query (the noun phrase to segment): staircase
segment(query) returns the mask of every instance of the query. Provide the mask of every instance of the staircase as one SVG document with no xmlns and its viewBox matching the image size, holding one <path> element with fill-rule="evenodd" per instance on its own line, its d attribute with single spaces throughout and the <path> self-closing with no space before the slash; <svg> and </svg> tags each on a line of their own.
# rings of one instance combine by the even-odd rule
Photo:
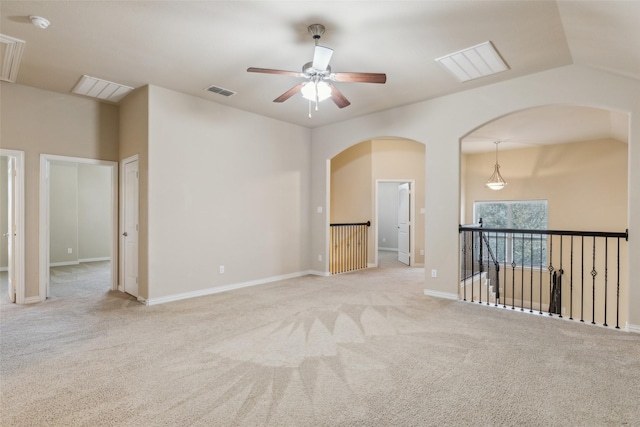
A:
<svg viewBox="0 0 640 427">
<path fill-rule="evenodd" d="M 467 301 L 476 302 L 484 302 L 490 304 L 496 304 L 496 293 L 493 285 L 491 284 L 486 272 L 479 273 L 460 282 L 460 297 Z M 488 288 L 488 296 L 487 293 L 487 286 Z"/>
</svg>

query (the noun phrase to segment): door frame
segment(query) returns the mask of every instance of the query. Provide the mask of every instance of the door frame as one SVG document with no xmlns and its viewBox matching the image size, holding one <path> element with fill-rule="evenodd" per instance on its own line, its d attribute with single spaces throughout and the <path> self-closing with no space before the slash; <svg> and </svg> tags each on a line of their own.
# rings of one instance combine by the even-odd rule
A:
<svg viewBox="0 0 640 427">
<path fill-rule="evenodd" d="M 91 165 L 106 166 L 111 168 L 111 221 L 112 233 L 110 245 L 111 263 L 111 290 L 117 290 L 118 268 L 118 162 L 102 160 L 45 154 L 40 154 L 40 172 L 39 229 L 39 297 L 40 301 L 45 301 L 49 294 L 50 274 L 49 269 L 50 247 L 50 235 L 49 231 L 50 223 L 50 192 L 49 177 L 51 161 Z"/>
<path fill-rule="evenodd" d="M 125 264 L 126 260 L 124 258 L 126 252 L 124 246 L 125 240 L 122 236 L 124 232 L 124 219 L 126 204 L 125 197 L 126 197 L 124 185 L 126 185 L 125 168 L 126 164 L 134 161 L 138 162 L 138 171 L 139 169 L 139 155 L 135 154 L 120 161 L 120 209 L 119 209 L 121 221 L 120 222 L 120 227 L 118 230 L 118 238 L 120 251 L 119 254 L 119 259 L 120 263 L 118 288 L 121 292 L 125 292 Z M 138 207 L 138 223 L 139 221 L 139 205 Z M 139 266 L 139 257 L 138 259 L 138 268 Z M 138 298 L 139 296 L 139 288 L 138 290 Z"/>
<path fill-rule="evenodd" d="M 410 243 L 410 265 L 407 267 L 413 267 L 415 258 L 415 196 L 415 179 L 376 179 L 375 184 L 375 195 L 374 199 L 375 209 L 375 222 L 374 239 L 375 243 L 374 247 L 375 255 L 375 266 L 378 267 L 378 245 L 379 212 L 379 187 L 381 183 L 396 183 L 398 184 L 409 183 L 410 191 L 410 205 L 409 209 L 410 221 L 409 229 Z"/>
<path fill-rule="evenodd" d="M 28 300 L 25 296 L 26 292 L 25 285 L 25 206 L 25 152 L 17 150 L 5 149 L 0 148 L 0 156 L 11 158 L 15 163 L 15 169 L 16 173 L 13 182 L 13 189 L 15 190 L 13 212 L 14 222 L 16 226 L 16 233 L 12 250 L 13 262 L 15 269 L 13 273 L 15 282 L 14 285 L 16 294 L 15 299 L 16 304 L 23 304 L 33 302 Z"/>
</svg>

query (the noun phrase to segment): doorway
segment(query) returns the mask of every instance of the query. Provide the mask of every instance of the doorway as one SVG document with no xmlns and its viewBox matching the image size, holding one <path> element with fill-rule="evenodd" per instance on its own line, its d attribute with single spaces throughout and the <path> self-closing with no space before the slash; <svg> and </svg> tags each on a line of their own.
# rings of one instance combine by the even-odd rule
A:
<svg viewBox="0 0 640 427">
<path fill-rule="evenodd" d="M 399 263 L 412 267 L 415 263 L 414 251 L 415 245 L 415 228 L 412 223 L 415 216 L 415 195 L 413 189 L 415 185 L 414 180 L 384 180 L 378 179 L 376 183 L 375 242 L 376 265 L 380 265 L 381 259 L 389 260 L 389 253 L 394 253 L 394 259 Z"/>
<path fill-rule="evenodd" d="M 8 293 L 9 301 L 21 304 L 27 303 L 25 296 L 25 259 L 24 194 L 24 151 L 0 149 L 0 181 L 1 185 L 0 198 L 0 206 L 4 207 L 0 213 L 2 236 L 2 241 L 0 253 L 0 273 L 2 277 L 3 299 Z M 4 288 L 6 282 L 6 292 Z"/>
<path fill-rule="evenodd" d="M 109 273 L 110 290 L 117 290 L 117 162 L 42 154 L 40 165 L 40 275 L 39 294 L 42 301 L 50 296 L 51 276 L 51 268 L 72 268 L 77 265 L 83 267 L 99 267 L 100 262 Z"/>
</svg>

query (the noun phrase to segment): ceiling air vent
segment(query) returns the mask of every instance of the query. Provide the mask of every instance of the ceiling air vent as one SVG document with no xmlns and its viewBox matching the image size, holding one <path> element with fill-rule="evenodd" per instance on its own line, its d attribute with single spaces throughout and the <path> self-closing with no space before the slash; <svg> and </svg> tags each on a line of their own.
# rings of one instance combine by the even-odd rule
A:
<svg viewBox="0 0 640 427">
<path fill-rule="evenodd" d="M 135 88 L 111 82 L 97 78 L 84 75 L 72 90 L 73 93 L 86 96 L 117 103 Z"/>
<path fill-rule="evenodd" d="M 229 97 L 236 94 L 236 92 L 226 89 L 213 85 L 206 89 L 207 91 L 221 95 L 227 97 Z"/>
<path fill-rule="evenodd" d="M 509 68 L 503 60 L 491 42 L 488 41 L 472 47 L 435 59 L 438 62 L 457 78 L 463 82 L 486 76 L 508 70 Z"/>
<path fill-rule="evenodd" d="M 0 62 L 1 68 L 0 73 L 0 80 L 13 83 L 16 81 L 25 45 L 25 41 L 1 34 L 0 35 Z"/>
</svg>

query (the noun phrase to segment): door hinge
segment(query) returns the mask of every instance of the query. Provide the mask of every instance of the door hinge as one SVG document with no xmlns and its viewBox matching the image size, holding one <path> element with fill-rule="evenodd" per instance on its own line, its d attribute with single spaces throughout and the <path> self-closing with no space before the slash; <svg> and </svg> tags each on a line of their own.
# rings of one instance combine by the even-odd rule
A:
<svg viewBox="0 0 640 427">
<path fill-rule="evenodd" d="M 136 231 L 138 231 L 138 225 L 137 223 L 135 229 L 136 227 Z"/>
</svg>

